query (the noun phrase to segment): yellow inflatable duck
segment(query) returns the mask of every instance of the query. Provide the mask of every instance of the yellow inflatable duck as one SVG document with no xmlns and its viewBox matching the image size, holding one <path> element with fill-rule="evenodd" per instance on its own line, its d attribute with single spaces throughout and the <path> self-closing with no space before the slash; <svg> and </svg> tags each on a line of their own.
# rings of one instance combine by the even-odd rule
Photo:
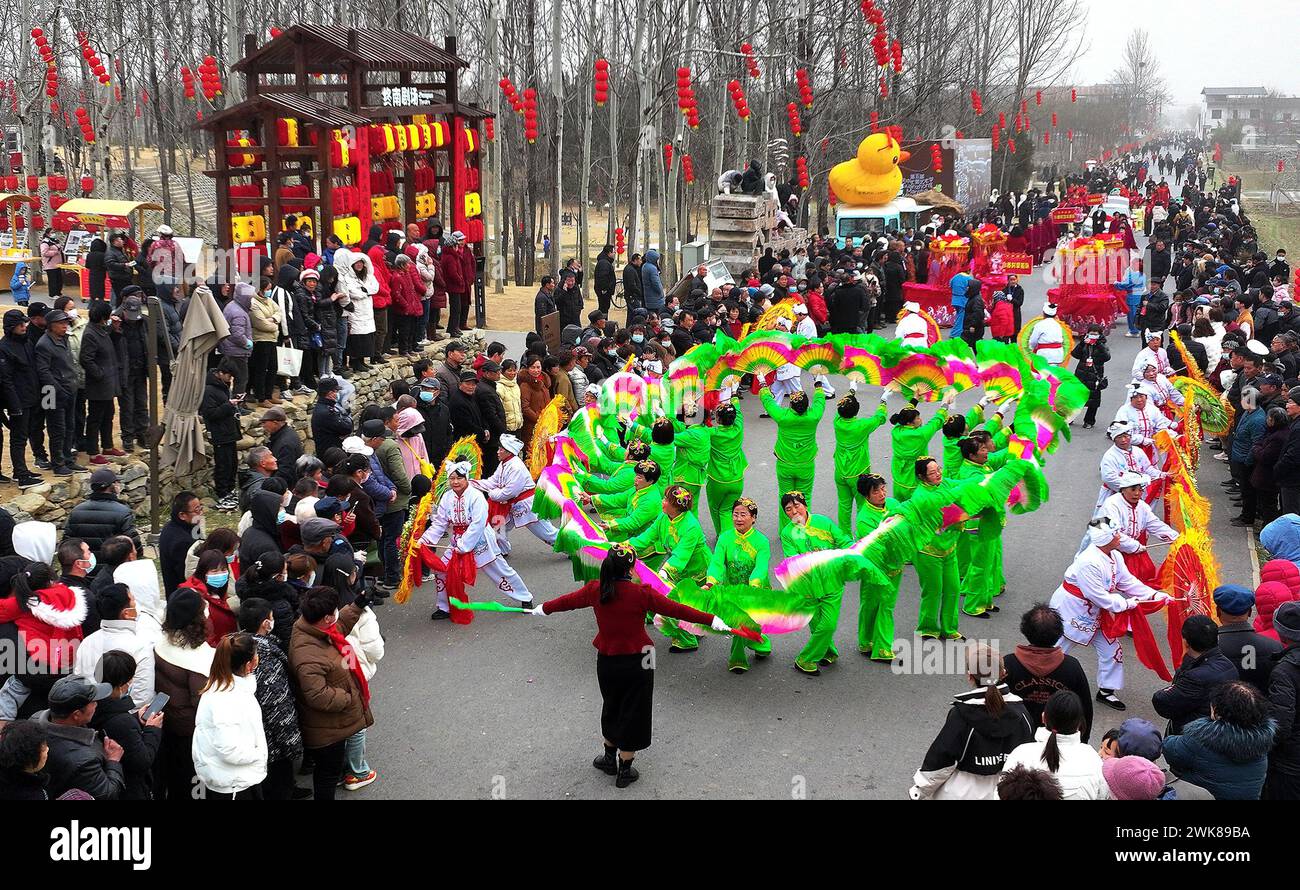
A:
<svg viewBox="0 0 1300 890">
<path fill-rule="evenodd" d="M 910 158 L 910 153 L 903 150 L 897 141 L 887 133 L 879 132 L 868 135 L 861 141 L 854 159 L 836 165 L 829 173 L 829 185 L 838 200 L 844 204 L 856 206 L 878 206 L 888 203 L 898 195 L 903 179 L 898 164 Z"/>
</svg>

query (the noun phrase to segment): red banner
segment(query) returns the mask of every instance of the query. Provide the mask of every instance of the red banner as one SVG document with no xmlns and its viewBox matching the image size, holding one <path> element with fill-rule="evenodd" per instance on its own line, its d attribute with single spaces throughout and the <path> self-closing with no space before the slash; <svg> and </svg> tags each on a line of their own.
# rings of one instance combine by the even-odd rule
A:
<svg viewBox="0 0 1300 890">
<path fill-rule="evenodd" d="M 1086 202 L 1088 206 L 1097 206 L 1103 203 L 1105 196 L 1101 194 L 1088 194 L 1086 197 Z"/>
<path fill-rule="evenodd" d="M 996 274 L 1004 274 L 1029 275 L 1033 268 L 1033 259 L 1029 253 L 1002 252 L 993 255 L 990 259 L 990 271 Z"/>
<path fill-rule="evenodd" d="M 1050 218 L 1051 222 L 1058 224 L 1075 224 L 1083 221 L 1086 215 L 1086 211 L 1080 207 L 1067 206 L 1065 207 L 1059 207 L 1051 211 Z"/>
</svg>

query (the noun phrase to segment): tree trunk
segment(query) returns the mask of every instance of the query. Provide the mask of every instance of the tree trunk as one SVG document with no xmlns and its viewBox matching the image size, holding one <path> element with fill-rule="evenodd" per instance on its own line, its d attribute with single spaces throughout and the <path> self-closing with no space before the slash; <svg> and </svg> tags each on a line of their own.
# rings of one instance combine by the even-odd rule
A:
<svg viewBox="0 0 1300 890">
<path fill-rule="evenodd" d="M 553 8 L 551 42 L 552 66 L 552 89 L 555 106 L 554 122 L 555 132 L 552 142 L 554 149 L 554 187 L 550 226 L 551 238 L 551 268 L 556 271 L 560 270 L 562 253 L 562 231 L 561 222 L 563 202 L 563 168 L 565 103 L 562 58 L 563 35 L 562 0 L 552 0 Z"/>
<path fill-rule="evenodd" d="M 591 98 L 593 65 L 596 54 L 596 3 L 591 3 L 589 7 L 589 18 L 587 32 L 591 36 L 586 69 L 589 81 L 579 94 L 583 99 L 582 163 L 579 196 L 577 250 L 583 270 L 591 268 L 588 228 L 588 211 L 591 171 L 593 102 Z M 584 296 L 589 292 L 592 274 L 582 275 L 582 289 Z"/>
</svg>

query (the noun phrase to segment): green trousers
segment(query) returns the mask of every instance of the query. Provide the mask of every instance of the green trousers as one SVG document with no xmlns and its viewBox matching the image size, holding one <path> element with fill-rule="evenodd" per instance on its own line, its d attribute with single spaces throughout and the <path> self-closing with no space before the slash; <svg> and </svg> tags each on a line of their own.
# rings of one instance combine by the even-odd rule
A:
<svg viewBox="0 0 1300 890">
<path fill-rule="evenodd" d="M 776 465 L 776 471 L 778 487 L 778 500 L 790 491 L 798 490 L 804 494 L 810 513 L 812 509 L 813 500 L 812 496 L 814 477 L 814 469 L 809 467 L 796 466 L 778 461 Z M 780 510 L 778 515 L 779 523 L 779 528 L 783 529 L 790 521 L 784 510 Z"/>
<path fill-rule="evenodd" d="M 1004 584 L 1002 568 L 1002 541 L 1000 531 L 997 535 L 986 536 L 976 533 L 963 533 L 961 541 L 968 553 L 969 562 L 961 581 L 961 589 L 964 595 L 963 611 L 970 615 L 977 615 L 987 611 Z"/>
<path fill-rule="evenodd" d="M 732 482 L 722 482 L 709 478 L 706 483 L 705 490 L 708 501 L 708 508 L 716 535 L 720 535 L 723 530 L 731 527 L 731 513 L 735 502 L 743 493 L 743 478 Z"/>
<path fill-rule="evenodd" d="M 771 653 L 771 640 L 765 633 L 759 642 L 733 635 L 728 662 L 728 670 L 737 669 L 748 670 L 749 664 L 747 650 L 751 649 L 760 657 L 764 657 Z"/>
<path fill-rule="evenodd" d="M 795 659 L 799 668 L 808 672 L 818 669 L 819 662 L 828 658 L 833 663 L 838 657 L 838 653 L 833 643 L 833 639 L 837 626 L 843 591 L 842 588 L 828 592 L 816 601 L 816 609 L 809 624 L 809 641 Z"/>
<path fill-rule="evenodd" d="M 946 639 L 955 639 L 958 635 L 958 620 L 960 583 L 958 578 L 956 550 L 943 557 L 932 556 L 922 552 L 917 553 L 913 560 L 920 584 L 921 592 L 917 631 L 920 635 Z"/>
<path fill-rule="evenodd" d="M 837 478 L 835 481 L 837 493 L 838 507 L 838 520 L 840 528 L 856 539 L 857 535 L 854 532 L 854 522 L 859 507 L 866 502 L 866 497 L 858 491 L 856 479 L 848 480 Z"/>
<path fill-rule="evenodd" d="M 862 582 L 859 589 L 860 601 L 860 610 L 858 626 L 858 638 L 859 650 L 872 658 L 893 660 L 893 645 L 895 638 L 894 610 L 899 593 L 901 571 L 892 577 L 889 585 L 878 585 Z"/>
</svg>

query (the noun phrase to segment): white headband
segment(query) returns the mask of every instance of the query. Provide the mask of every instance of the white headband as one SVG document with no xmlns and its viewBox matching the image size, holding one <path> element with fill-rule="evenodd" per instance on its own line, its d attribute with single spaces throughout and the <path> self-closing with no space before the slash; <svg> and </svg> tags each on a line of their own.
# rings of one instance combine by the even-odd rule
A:
<svg viewBox="0 0 1300 890">
<path fill-rule="evenodd" d="M 448 475 L 459 475 L 468 478 L 472 470 L 470 461 L 460 461 L 449 464 L 447 468 Z"/>
</svg>

